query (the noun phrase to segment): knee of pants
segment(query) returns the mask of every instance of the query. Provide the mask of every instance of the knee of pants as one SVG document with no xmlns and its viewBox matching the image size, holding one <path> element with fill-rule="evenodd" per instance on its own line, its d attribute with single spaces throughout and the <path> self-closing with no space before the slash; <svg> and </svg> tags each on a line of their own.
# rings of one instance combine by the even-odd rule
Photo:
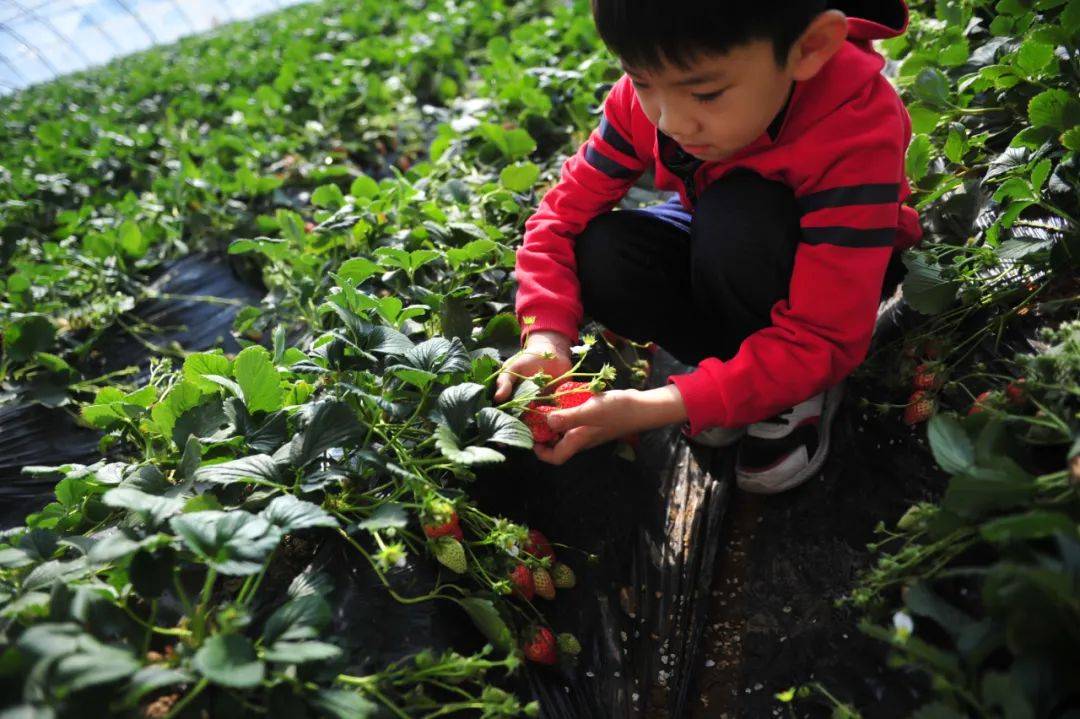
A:
<svg viewBox="0 0 1080 719">
<path fill-rule="evenodd" d="M 768 180 L 750 171 L 736 170 L 710 185 L 698 200 L 691 233 L 694 282 L 765 282 L 782 284 L 786 296 L 786 278 L 790 278 L 796 247 L 801 237 L 800 216 L 793 190 L 780 182 Z"/>
<path fill-rule="evenodd" d="M 616 301 L 619 295 L 619 284 L 617 273 L 613 272 L 613 262 L 617 255 L 617 244 L 623 233 L 620 230 L 628 218 L 617 212 L 609 212 L 598 216 L 589 222 L 584 231 L 577 236 L 574 243 L 574 250 L 582 304 L 586 313 L 593 316 L 600 312 L 605 303 Z"/>
</svg>

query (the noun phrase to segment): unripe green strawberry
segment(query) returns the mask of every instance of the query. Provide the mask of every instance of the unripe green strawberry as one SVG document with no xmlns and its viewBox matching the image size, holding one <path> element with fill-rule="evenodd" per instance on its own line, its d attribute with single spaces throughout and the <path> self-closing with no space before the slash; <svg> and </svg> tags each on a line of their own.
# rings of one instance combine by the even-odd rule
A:
<svg viewBox="0 0 1080 719">
<path fill-rule="evenodd" d="M 554 563 L 551 573 L 552 579 L 555 587 L 559 589 L 566 589 L 573 588 L 576 583 L 576 578 L 572 569 L 566 564 L 559 562 Z"/>
<path fill-rule="evenodd" d="M 564 632 L 559 634 L 557 638 L 557 645 L 560 651 L 566 654 L 574 656 L 578 655 L 581 651 L 581 646 L 577 638 L 571 633 Z"/>
<path fill-rule="evenodd" d="M 548 600 L 555 600 L 556 589 L 552 578 L 549 572 L 542 567 L 532 569 L 532 577 L 536 595 Z"/>
<path fill-rule="evenodd" d="M 434 541 L 434 553 L 437 560 L 452 571 L 459 574 L 464 574 L 467 570 L 467 561 L 464 548 L 458 540 L 451 537 L 442 537 Z"/>
<path fill-rule="evenodd" d="M 527 635 L 528 637 L 523 645 L 523 651 L 528 660 L 541 664 L 552 665 L 557 662 L 556 640 L 551 631 L 545 627 L 538 627 Z"/>
<path fill-rule="evenodd" d="M 561 435 L 549 426 L 546 415 L 561 408 L 551 405 L 547 405 L 534 401 L 529 404 L 521 417 L 522 421 L 530 428 L 535 444 L 548 444 L 558 441 Z"/>
</svg>

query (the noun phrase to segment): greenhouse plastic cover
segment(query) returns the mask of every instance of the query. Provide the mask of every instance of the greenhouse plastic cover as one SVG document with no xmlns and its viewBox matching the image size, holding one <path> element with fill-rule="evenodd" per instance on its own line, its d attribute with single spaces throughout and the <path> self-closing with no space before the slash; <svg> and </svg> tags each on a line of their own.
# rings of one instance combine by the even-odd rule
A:
<svg viewBox="0 0 1080 719">
<path fill-rule="evenodd" d="M 0 94 L 49 80 L 55 77 L 102 64 L 114 58 L 157 45 L 173 42 L 181 37 L 206 31 L 226 23 L 249 18 L 307 0 L 0 0 Z"/>
</svg>

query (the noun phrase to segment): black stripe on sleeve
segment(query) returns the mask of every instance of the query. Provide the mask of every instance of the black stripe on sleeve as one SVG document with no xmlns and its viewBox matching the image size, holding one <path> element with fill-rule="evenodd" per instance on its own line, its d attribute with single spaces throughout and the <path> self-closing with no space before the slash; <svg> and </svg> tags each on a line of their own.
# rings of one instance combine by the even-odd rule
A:
<svg viewBox="0 0 1080 719">
<path fill-rule="evenodd" d="M 802 228 L 803 241 L 811 245 L 828 244 L 856 248 L 881 247 L 893 246 L 897 228 L 861 229 L 837 226 L 831 227 Z"/>
<path fill-rule="evenodd" d="M 604 115 L 600 123 L 599 129 L 601 137 L 614 148 L 620 152 L 630 157 L 636 157 L 636 153 L 631 143 L 618 132 L 610 123 Z"/>
<path fill-rule="evenodd" d="M 594 148 L 592 144 L 589 144 L 586 149 L 585 159 L 591 166 L 612 178 L 623 179 L 635 177 L 638 173 L 620 164 L 601 154 Z"/>
<path fill-rule="evenodd" d="M 899 202 L 899 183 L 883 183 L 881 184 L 868 184 L 838 187 L 810 194 L 796 199 L 803 214 L 826 208 L 859 205 L 881 204 Z"/>
</svg>

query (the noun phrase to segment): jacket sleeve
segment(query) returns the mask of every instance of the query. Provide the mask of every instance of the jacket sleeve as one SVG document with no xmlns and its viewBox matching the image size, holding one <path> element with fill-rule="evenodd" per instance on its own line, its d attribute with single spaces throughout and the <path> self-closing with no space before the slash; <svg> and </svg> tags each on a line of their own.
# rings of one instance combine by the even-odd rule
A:
<svg viewBox="0 0 1080 719">
<path fill-rule="evenodd" d="M 648 159 L 642 149 L 636 149 L 631 127 L 632 106 L 635 101 L 634 89 L 625 75 L 611 90 L 605 100 L 601 122 L 575 154 L 566 160 L 562 167 L 560 181 L 546 193 L 537 210 L 526 222 L 523 244 L 517 249 L 515 271 L 517 286 L 515 310 L 522 329 L 521 340 L 523 345 L 530 331 L 555 330 L 576 341 L 583 316 L 573 243 L 591 219 L 613 208 L 645 169 Z"/>
<path fill-rule="evenodd" d="M 775 303 L 770 313 L 771 325 L 751 334 L 728 362 L 714 357 L 703 360 L 693 372 L 668 378 L 677 386 L 686 406 L 691 435 L 711 426 L 739 427 L 766 419 L 838 383 L 863 361 L 869 347 L 884 277 L 897 234 L 905 150 L 909 134 L 904 107 L 886 95 L 876 98 L 864 98 L 845 110 L 843 119 L 824 124 L 806 134 L 800 165 L 816 170 L 798 172 L 791 178 L 801 217 L 802 238 L 797 248 L 787 299 Z"/>
</svg>

